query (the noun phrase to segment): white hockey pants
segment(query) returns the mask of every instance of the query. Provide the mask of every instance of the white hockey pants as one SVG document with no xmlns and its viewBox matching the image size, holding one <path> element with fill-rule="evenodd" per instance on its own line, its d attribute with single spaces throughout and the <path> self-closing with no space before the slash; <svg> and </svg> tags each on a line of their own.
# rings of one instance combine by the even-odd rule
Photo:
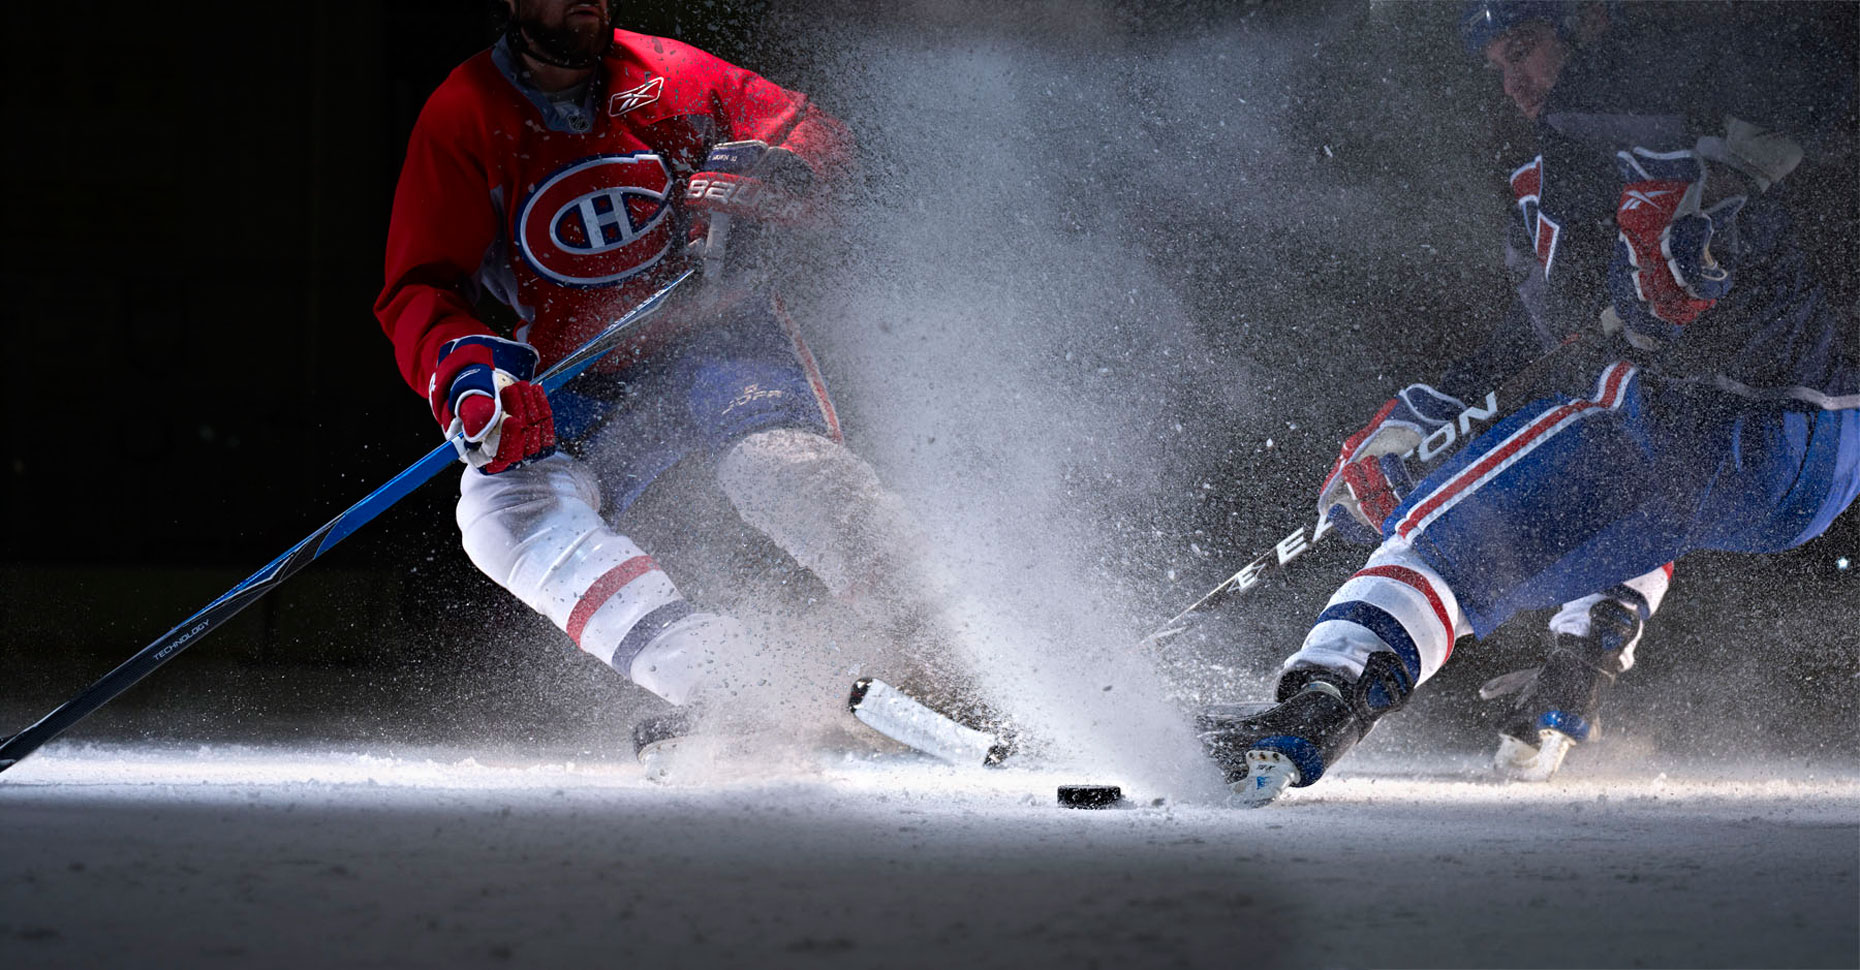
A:
<svg viewBox="0 0 1860 970">
<path fill-rule="evenodd" d="M 719 658 L 744 648 L 745 630 L 731 618 L 693 611 L 652 557 L 602 518 L 603 490 L 593 464 L 561 454 L 495 475 L 464 471 L 457 514 L 466 552 L 478 568 L 566 632 L 578 646 L 674 704 L 688 701 Z M 719 486 L 748 524 L 766 534 L 837 595 L 890 603 L 920 602 L 925 591 L 909 579 L 921 541 L 900 500 L 882 487 L 873 469 L 843 446 L 809 430 L 773 429 L 748 435 L 723 452 L 716 465 Z"/>
</svg>

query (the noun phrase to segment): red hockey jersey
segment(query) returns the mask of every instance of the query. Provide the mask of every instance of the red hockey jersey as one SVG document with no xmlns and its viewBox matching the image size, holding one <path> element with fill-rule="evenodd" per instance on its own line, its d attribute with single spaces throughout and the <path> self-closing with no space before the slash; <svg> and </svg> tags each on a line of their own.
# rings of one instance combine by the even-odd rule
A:
<svg viewBox="0 0 1860 970">
<path fill-rule="evenodd" d="M 687 221 L 681 185 L 719 142 L 754 139 L 793 151 L 814 170 L 817 186 L 840 175 L 851 155 L 844 126 L 812 106 L 805 97 L 678 41 L 616 30 L 614 43 L 580 102 L 558 103 L 517 80 L 517 63 L 503 42 L 463 63 L 431 96 L 416 123 L 396 191 L 388 237 L 385 286 L 374 306 L 408 384 L 424 396 L 440 345 L 456 337 L 492 331 L 472 314 L 475 295 L 485 291 L 514 309 L 521 320 L 516 337 L 537 347 L 545 367 L 572 350 L 683 268 Z M 622 367 L 630 358 L 616 353 L 606 366 Z"/>
</svg>

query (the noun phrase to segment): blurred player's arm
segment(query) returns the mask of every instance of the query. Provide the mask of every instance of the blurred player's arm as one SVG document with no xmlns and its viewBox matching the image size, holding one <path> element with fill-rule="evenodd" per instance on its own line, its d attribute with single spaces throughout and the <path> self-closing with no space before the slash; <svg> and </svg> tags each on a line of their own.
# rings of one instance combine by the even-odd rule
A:
<svg viewBox="0 0 1860 970">
<path fill-rule="evenodd" d="M 385 284 L 375 304 L 376 316 L 392 344 L 402 378 L 420 395 L 427 395 L 441 347 L 450 341 L 474 335 L 492 336 L 493 331 L 475 316 L 472 307 L 473 280 L 497 234 L 497 218 L 480 164 L 459 151 L 460 138 L 447 122 L 445 107 L 436 99 L 427 105 L 414 129 L 394 197 L 386 247 Z"/>
<path fill-rule="evenodd" d="M 812 214 L 816 202 L 829 198 L 849 181 L 853 171 L 853 138 L 845 125 L 802 94 L 781 87 L 756 74 L 712 58 L 708 67 L 712 75 L 711 112 L 722 143 L 760 143 L 768 149 L 759 156 L 750 175 L 761 182 L 755 193 L 742 192 L 742 197 L 767 199 L 759 208 L 746 205 L 730 213 L 790 221 Z M 707 172 L 700 172 L 693 181 L 718 170 L 706 162 Z"/>
<path fill-rule="evenodd" d="M 1504 314 L 1498 316 L 1485 340 L 1474 352 L 1451 362 L 1434 385 L 1413 384 L 1383 404 L 1366 425 L 1344 440 L 1337 460 L 1319 489 L 1318 510 L 1345 538 L 1361 543 L 1378 543 L 1380 524 L 1415 484 L 1401 455 L 1412 450 L 1422 438 L 1460 414 L 1468 402 L 1476 402 L 1539 359 L 1555 341 L 1547 341 L 1527 306 L 1529 287 L 1541 284 L 1541 275 L 1533 282 L 1530 274 L 1538 267 L 1519 226 L 1514 223 L 1507 242 L 1506 263 L 1519 278 L 1519 291 Z"/>
</svg>

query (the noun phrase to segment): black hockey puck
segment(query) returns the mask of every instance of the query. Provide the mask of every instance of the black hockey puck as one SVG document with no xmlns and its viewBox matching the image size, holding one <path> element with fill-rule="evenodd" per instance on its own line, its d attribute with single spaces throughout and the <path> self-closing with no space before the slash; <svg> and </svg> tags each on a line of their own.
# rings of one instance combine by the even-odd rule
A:
<svg viewBox="0 0 1860 970">
<path fill-rule="evenodd" d="M 1122 801 L 1121 787 L 1114 785 L 1060 785 L 1058 789 L 1057 801 L 1061 806 L 1070 808 L 1099 809 L 1112 807 Z"/>
</svg>

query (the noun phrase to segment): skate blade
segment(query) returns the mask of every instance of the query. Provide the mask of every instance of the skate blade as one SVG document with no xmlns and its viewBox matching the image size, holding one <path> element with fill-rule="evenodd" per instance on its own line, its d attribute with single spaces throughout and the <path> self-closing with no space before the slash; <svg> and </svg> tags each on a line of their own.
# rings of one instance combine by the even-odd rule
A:
<svg viewBox="0 0 1860 970">
<path fill-rule="evenodd" d="M 1494 765 L 1499 774 L 1512 781 L 1535 783 L 1546 782 L 1555 775 L 1575 742 L 1568 735 L 1553 729 L 1544 729 L 1539 732 L 1541 741 L 1536 748 L 1507 735 L 1501 735 L 1499 748 L 1494 757 Z"/>
<path fill-rule="evenodd" d="M 1541 671 L 1541 667 L 1534 667 L 1510 672 L 1488 680 L 1479 688 L 1478 695 L 1482 700 L 1491 700 L 1527 689 L 1536 681 Z"/>
<path fill-rule="evenodd" d="M 1229 802 L 1234 807 L 1259 808 L 1271 804 L 1288 788 L 1296 784 L 1301 777 L 1290 759 L 1275 751 L 1254 749 L 1246 752 L 1247 776 L 1231 784 Z"/>
<path fill-rule="evenodd" d="M 681 752 L 693 747 L 702 746 L 693 744 L 694 739 L 690 736 L 674 736 L 656 740 L 638 747 L 636 751 L 637 760 L 644 767 L 647 780 L 662 784 L 668 783 L 674 765 L 680 760 Z"/>
<path fill-rule="evenodd" d="M 648 780 L 658 784 L 672 786 L 708 784 L 720 780 L 738 780 L 767 767 L 767 758 L 752 747 L 753 737 L 739 734 L 701 733 L 668 738 L 640 747 L 637 756 Z"/>
</svg>

